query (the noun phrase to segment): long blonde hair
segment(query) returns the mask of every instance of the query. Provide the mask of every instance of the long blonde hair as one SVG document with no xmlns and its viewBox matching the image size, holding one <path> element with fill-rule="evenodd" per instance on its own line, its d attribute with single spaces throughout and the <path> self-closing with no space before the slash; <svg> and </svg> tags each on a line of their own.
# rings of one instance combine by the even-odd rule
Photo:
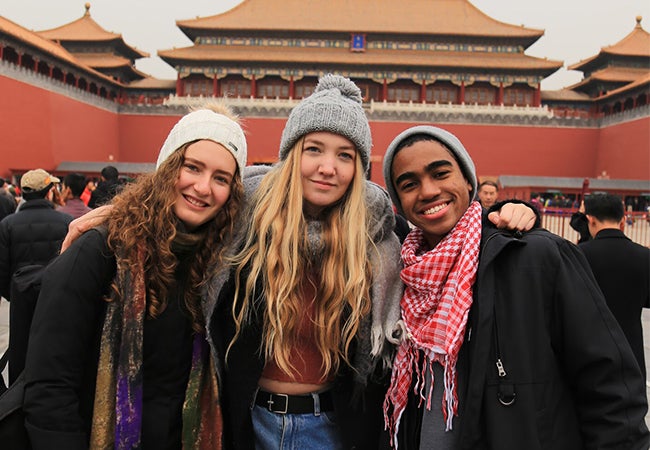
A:
<svg viewBox="0 0 650 450">
<path fill-rule="evenodd" d="M 263 310 L 263 338 L 261 351 L 267 361 L 273 359 L 286 374 L 294 374 L 295 369 L 290 362 L 290 355 L 296 342 L 301 321 L 305 316 L 308 301 L 301 296 L 301 287 L 312 269 L 308 255 L 309 238 L 306 219 L 303 213 L 303 192 L 300 172 L 303 138 L 293 146 L 286 159 L 275 167 L 264 177 L 253 199 L 254 205 L 252 223 L 247 235 L 244 247 L 236 257 L 236 289 L 233 310 L 237 330 L 230 347 L 257 307 L 254 300 L 261 295 L 266 301 Z M 370 269 L 367 255 L 368 237 L 366 221 L 365 186 L 361 158 L 357 157 L 355 174 L 347 192 L 339 202 L 327 208 L 322 217 L 322 239 L 324 251 L 319 257 L 319 265 L 315 280 L 316 292 L 313 321 L 314 338 L 323 361 L 322 371 L 324 375 L 337 372 L 342 360 L 348 363 L 350 346 L 359 330 L 361 318 L 370 312 Z M 239 278 L 247 270 L 247 280 L 242 287 Z M 261 281 L 261 292 L 257 292 L 257 281 Z"/>
<path fill-rule="evenodd" d="M 114 198 L 113 205 L 107 224 L 108 230 L 108 246 L 116 255 L 120 264 L 130 267 L 140 258 L 144 256 L 145 285 L 147 292 L 147 316 L 155 318 L 166 308 L 167 293 L 173 284 L 178 260 L 172 250 L 172 243 L 177 235 L 178 220 L 172 210 L 176 199 L 175 184 L 179 176 L 189 142 L 173 153 L 154 173 L 143 175 Z M 238 169 L 232 183 L 230 197 L 214 218 L 205 224 L 205 237 L 190 265 L 188 281 L 183 289 L 184 305 L 191 316 L 193 329 L 200 332 L 204 327 L 205 322 L 199 302 L 200 289 L 207 279 L 206 267 L 214 267 L 222 256 L 222 251 L 215 251 L 228 233 L 232 233 L 235 218 L 243 196 L 243 187 Z M 119 290 L 114 282 L 113 287 L 114 299 L 119 299 Z"/>
</svg>

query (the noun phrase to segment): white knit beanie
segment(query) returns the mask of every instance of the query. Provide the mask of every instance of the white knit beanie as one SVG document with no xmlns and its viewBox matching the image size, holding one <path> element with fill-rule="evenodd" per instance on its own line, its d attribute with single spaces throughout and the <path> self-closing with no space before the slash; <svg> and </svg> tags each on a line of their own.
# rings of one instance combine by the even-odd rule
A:
<svg viewBox="0 0 650 450">
<path fill-rule="evenodd" d="M 239 124 L 228 117 L 208 109 L 200 109 L 183 116 L 174 126 L 167 137 L 160 151 L 156 166 L 156 170 L 173 153 L 186 143 L 204 139 L 213 141 L 223 146 L 232 154 L 236 161 L 239 169 L 239 173 L 242 174 L 247 160 L 247 143 L 242 129 Z"/>
<path fill-rule="evenodd" d="M 349 79 L 339 75 L 328 74 L 322 77 L 314 91 L 311 95 L 300 102 L 291 112 L 282 134 L 279 157 L 284 160 L 295 143 L 302 137 L 311 132 L 324 131 L 331 132 L 348 138 L 355 146 L 361 158 L 362 164 L 366 171 L 369 167 L 370 154 L 372 143 L 371 134 L 368 120 L 362 106 L 362 98 L 360 89 Z"/>
</svg>

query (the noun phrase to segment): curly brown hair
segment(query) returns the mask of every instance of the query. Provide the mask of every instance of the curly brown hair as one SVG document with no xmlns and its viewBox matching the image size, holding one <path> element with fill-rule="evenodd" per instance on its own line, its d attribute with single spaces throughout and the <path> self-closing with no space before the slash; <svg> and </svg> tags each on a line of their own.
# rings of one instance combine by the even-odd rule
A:
<svg viewBox="0 0 650 450">
<path fill-rule="evenodd" d="M 144 267 L 147 296 L 147 317 L 155 318 L 167 307 L 167 294 L 174 281 L 174 276 L 178 261 L 171 248 L 177 233 L 178 220 L 172 210 L 176 200 L 175 183 L 178 179 L 187 149 L 193 142 L 189 142 L 175 152 L 153 173 L 140 176 L 137 181 L 127 186 L 112 202 L 113 207 L 107 222 L 108 232 L 108 246 L 116 256 L 119 266 L 127 268 L 133 266 L 139 257 L 139 250 L 144 256 Z M 243 195 L 241 176 L 237 168 L 231 187 L 230 197 L 214 218 L 202 226 L 205 233 L 190 264 L 189 276 L 184 289 L 184 304 L 191 317 L 193 329 L 198 332 L 205 328 L 205 322 L 200 303 L 200 290 L 209 278 L 208 268 L 215 268 L 222 256 L 223 248 L 219 246 L 233 229 L 234 223 Z M 114 282 L 113 288 L 114 298 L 120 299 Z"/>
</svg>

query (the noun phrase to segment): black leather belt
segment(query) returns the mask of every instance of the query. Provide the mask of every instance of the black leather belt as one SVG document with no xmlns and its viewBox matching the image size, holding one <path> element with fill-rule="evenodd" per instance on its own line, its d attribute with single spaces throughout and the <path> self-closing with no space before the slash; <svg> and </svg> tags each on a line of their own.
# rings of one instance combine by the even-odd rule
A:
<svg viewBox="0 0 650 450">
<path fill-rule="evenodd" d="M 317 413 L 317 409 L 316 400 L 319 404 L 318 411 L 330 411 L 334 410 L 332 398 L 330 391 L 320 393 L 301 395 L 273 394 L 265 391 L 259 390 L 255 400 L 255 404 L 263 407 L 274 413 L 285 414 L 312 414 Z"/>
</svg>

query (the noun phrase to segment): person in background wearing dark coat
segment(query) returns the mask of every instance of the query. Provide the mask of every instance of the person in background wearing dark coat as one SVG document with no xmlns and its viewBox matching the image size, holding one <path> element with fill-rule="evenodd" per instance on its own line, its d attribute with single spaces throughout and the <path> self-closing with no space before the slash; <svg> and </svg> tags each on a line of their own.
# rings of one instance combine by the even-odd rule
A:
<svg viewBox="0 0 650 450">
<path fill-rule="evenodd" d="M 109 203 L 116 194 L 118 193 L 122 186 L 119 180 L 119 171 L 113 166 L 105 166 L 101 172 L 101 180 L 92 192 L 88 205 L 91 209 Z"/>
<path fill-rule="evenodd" d="M 46 265 L 58 255 L 63 240 L 68 230 L 68 226 L 73 218 L 69 215 L 55 210 L 52 201 L 55 186 L 60 180 L 42 169 L 35 169 L 24 174 L 21 179 L 21 186 L 24 202 L 19 211 L 4 218 L 0 223 L 0 294 L 11 302 L 11 283 L 13 275 L 20 269 L 30 265 Z M 10 303 L 9 384 L 13 383 L 23 369 L 28 333 L 35 305 L 19 301 Z"/>
<path fill-rule="evenodd" d="M 401 133 L 390 143 L 384 158 L 384 178 L 395 207 L 416 227 L 404 241 L 401 254 L 404 267 L 400 276 L 407 286 L 400 305 L 407 335 L 396 352 L 391 381 L 384 406 L 387 426 L 398 449 L 485 449 L 498 450 L 551 449 L 555 450 L 604 449 L 648 450 L 650 438 L 644 419 L 647 409 L 644 379 L 624 334 L 610 312 L 585 259 L 577 246 L 541 228 L 524 234 L 486 228 L 480 204 L 476 200 L 476 179 L 474 163 L 460 141 L 449 132 L 432 126 L 416 126 Z"/>
<path fill-rule="evenodd" d="M 80 197 L 86 186 L 86 179 L 84 175 L 76 173 L 70 173 L 63 178 L 63 188 L 61 194 L 64 204 L 64 205 L 57 207 L 57 210 L 70 214 L 75 219 L 91 211 L 90 207 L 86 206 Z"/>
<path fill-rule="evenodd" d="M 585 197 L 584 206 L 590 233 L 594 238 L 579 245 L 588 261 L 610 309 L 622 328 L 632 348 L 644 376 L 646 375 L 643 334 L 641 319 L 642 308 L 650 308 L 650 249 L 633 242 L 620 230 L 624 219 L 624 206 L 621 198 L 611 194 L 593 194 Z"/>
<path fill-rule="evenodd" d="M 210 274 L 206 267 L 221 267 L 243 193 L 241 174 L 246 164 L 247 143 L 237 118 L 225 105 L 216 104 L 210 109 L 199 109 L 184 116 L 172 129 L 160 151 L 155 172 L 142 177 L 115 197 L 111 211 L 102 228 L 88 231 L 47 267 L 31 331 L 25 373 L 24 421 L 34 450 L 57 449 L 221 449 L 222 423 L 215 366 L 205 334 L 206 318 L 201 289 Z"/>
<path fill-rule="evenodd" d="M 582 201 L 578 211 L 574 212 L 570 218 L 570 222 L 569 223 L 572 229 L 574 229 L 579 234 L 577 243 L 580 244 L 588 241 L 592 239 L 589 230 L 589 222 L 584 212 L 584 201 Z"/>
<path fill-rule="evenodd" d="M 14 196 L 7 190 L 7 183 L 4 178 L 0 178 L 0 220 L 1 220 L 8 215 L 13 213 L 16 209 L 17 203 Z"/>
</svg>

